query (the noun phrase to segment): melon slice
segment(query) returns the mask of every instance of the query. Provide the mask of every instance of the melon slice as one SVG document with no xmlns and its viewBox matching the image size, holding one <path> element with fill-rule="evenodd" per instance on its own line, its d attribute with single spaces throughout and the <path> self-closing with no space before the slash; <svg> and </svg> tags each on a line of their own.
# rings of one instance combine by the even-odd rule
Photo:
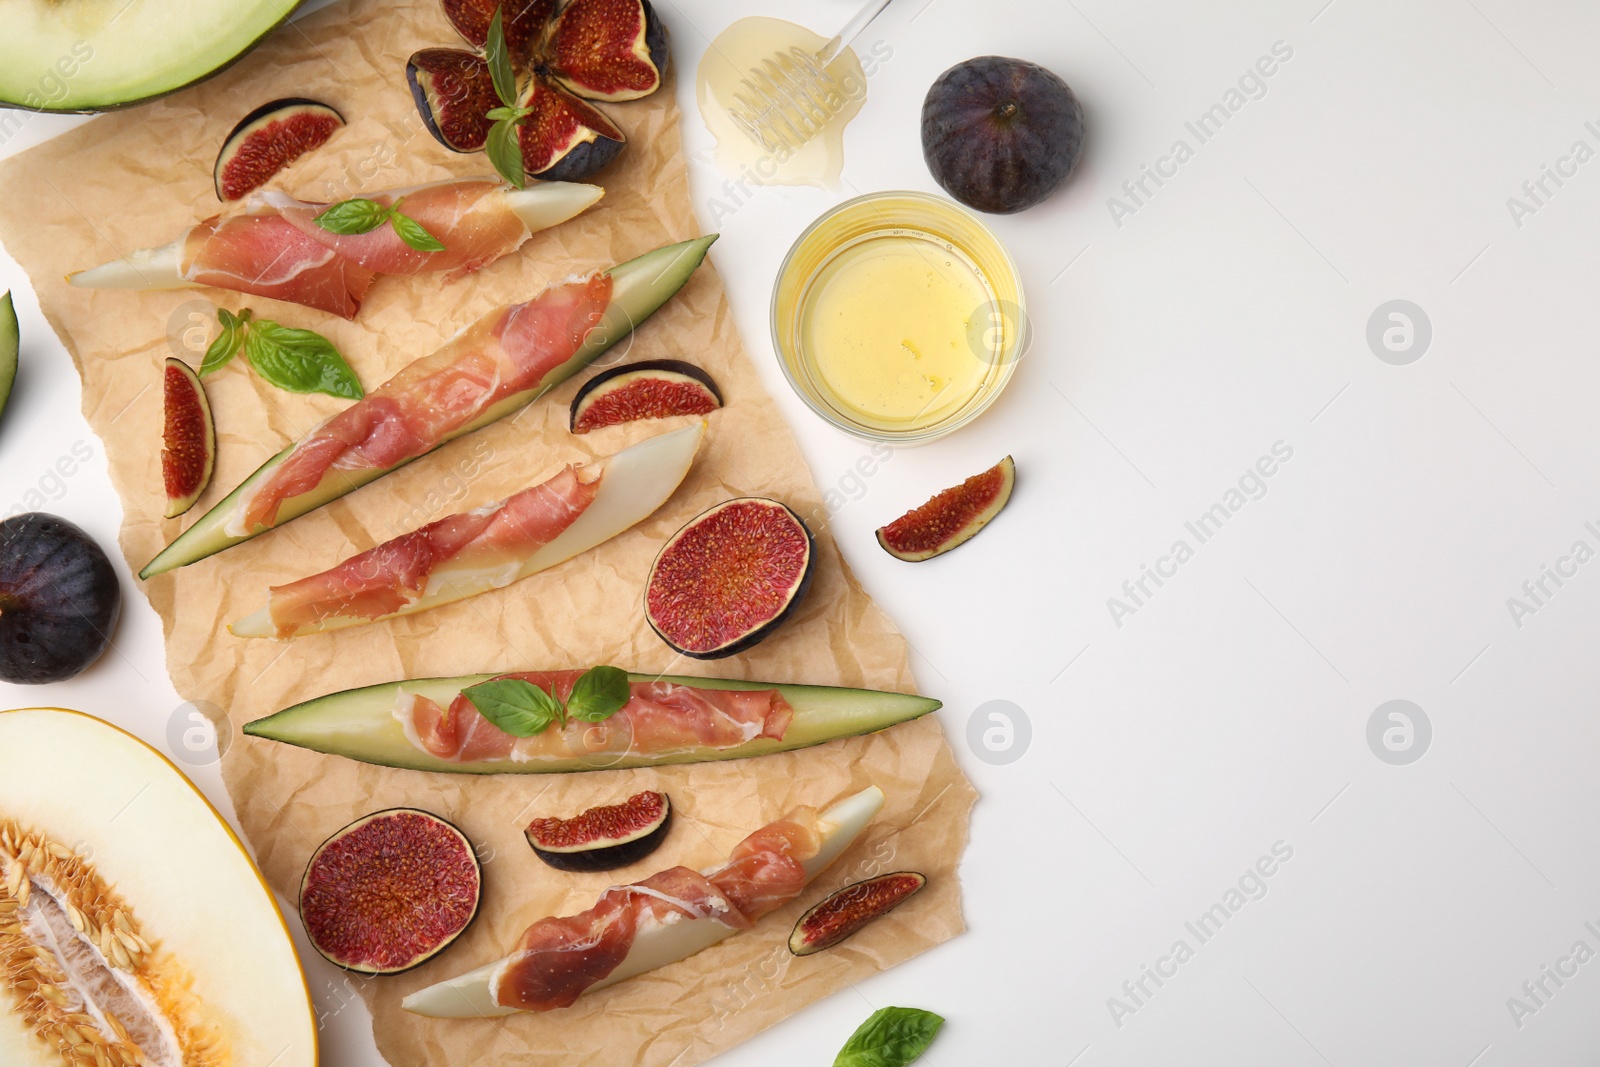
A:
<svg viewBox="0 0 1600 1067">
<path fill-rule="evenodd" d="M 5 0 L 0 4 L 5 32 L 0 35 L 0 104 L 39 110 L 67 112 L 103 110 L 143 101 L 184 87 L 219 71 L 247 52 L 294 10 L 301 0 L 239 0 L 226 4 L 179 3 L 174 0 Z"/>
<path fill-rule="evenodd" d="M 0 1063 L 10 1067 L 65 1067 L 80 1064 L 147 1064 L 151 1067 L 310 1067 L 317 1062 L 315 1024 L 305 983 L 281 914 L 242 845 L 210 805 L 171 763 L 143 742 L 88 715 L 55 708 L 0 712 Z M 72 773 L 71 788 L 63 788 L 63 768 Z"/>
</svg>

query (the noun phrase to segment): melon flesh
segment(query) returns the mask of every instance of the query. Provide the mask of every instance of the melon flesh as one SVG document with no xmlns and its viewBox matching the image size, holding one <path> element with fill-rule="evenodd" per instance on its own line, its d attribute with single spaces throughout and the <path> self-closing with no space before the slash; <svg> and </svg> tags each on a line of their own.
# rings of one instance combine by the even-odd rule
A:
<svg viewBox="0 0 1600 1067">
<path fill-rule="evenodd" d="M 195 3 L 176 0 L 0 0 L 0 104 L 37 110 L 68 111 L 98 110 L 126 105 L 179 89 L 214 73 L 250 49 L 293 11 L 301 0 L 235 0 L 229 3 Z M 5 129 L 6 117 L 0 113 L 0 130 Z"/>
<path fill-rule="evenodd" d="M 29 876 L 27 937 L 54 950 L 72 993 L 89 1001 L 82 1014 L 117 1016 L 153 1067 L 272 1064 L 276 1067 L 312 1067 L 316 1062 L 315 1027 L 306 986 L 281 915 L 245 850 L 209 804 L 168 760 L 133 737 L 87 715 L 55 708 L 0 712 L 0 827 L 44 838 L 72 854 Z M 116 966 L 79 933 L 55 896 L 68 896 L 53 879 L 61 873 L 88 871 L 125 912 L 129 928 L 152 949 L 132 968 Z M 23 1019 L 24 998 L 0 968 L 0 1063 L 10 1067 L 62 1067 L 59 1046 L 43 1041 Z M 17 850 L 0 840 L 0 897 L 16 911 Z M 69 896 L 92 914 L 83 892 Z"/>
</svg>

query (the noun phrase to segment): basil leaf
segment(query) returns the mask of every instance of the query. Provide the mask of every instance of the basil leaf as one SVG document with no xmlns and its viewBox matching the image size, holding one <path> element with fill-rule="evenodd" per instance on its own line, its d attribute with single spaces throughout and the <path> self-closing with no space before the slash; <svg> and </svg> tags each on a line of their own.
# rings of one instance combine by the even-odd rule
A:
<svg viewBox="0 0 1600 1067">
<path fill-rule="evenodd" d="M 889 1007 L 876 1011 L 849 1039 L 836 1058 L 834 1067 L 904 1067 L 919 1057 L 930 1045 L 944 1020 L 938 1014 L 914 1008 Z"/>
<path fill-rule="evenodd" d="M 500 175 L 516 188 L 525 188 L 526 180 L 517 126 L 513 121 L 501 120 L 493 125 L 488 133 L 485 149 L 490 161 Z"/>
<path fill-rule="evenodd" d="M 631 699 L 631 689 L 627 673 L 613 666 L 600 665 L 590 669 L 578 678 L 568 699 L 567 712 L 572 718 L 591 723 L 602 722 L 616 713 Z"/>
<path fill-rule="evenodd" d="M 369 199 L 357 198 L 335 203 L 316 216 L 313 221 L 324 230 L 341 235 L 355 235 L 364 234 L 378 228 L 389 216 L 391 209 Z"/>
<path fill-rule="evenodd" d="M 486 118 L 495 121 L 516 121 L 531 113 L 531 109 L 520 108 L 512 106 L 495 107 L 486 113 Z"/>
<path fill-rule="evenodd" d="M 236 316 L 225 309 L 217 308 L 218 320 L 222 327 L 221 331 L 208 347 L 198 372 L 202 377 L 224 367 L 237 355 L 244 343 L 247 326 L 251 312 L 246 308 L 240 316 Z"/>
<path fill-rule="evenodd" d="M 414 249 L 425 252 L 439 252 L 445 250 L 445 245 L 436 238 L 420 224 L 411 218 L 394 209 L 389 217 L 396 233 L 406 245 Z"/>
<path fill-rule="evenodd" d="M 503 28 L 503 12 L 501 7 L 497 6 L 489 27 L 485 49 L 485 56 L 496 94 L 506 106 L 515 106 L 517 91 L 515 72 L 509 56 Z"/>
<path fill-rule="evenodd" d="M 318 392 L 348 399 L 360 399 L 364 394 L 358 378 L 330 341 L 315 332 L 286 327 L 269 320 L 259 320 L 250 327 L 245 343 L 246 358 L 254 369 L 271 384 L 291 392 L 306 393 Z"/>
<path fill-rule="evenodd" d="M 502 731 L 516 737 L 530 737 L 540 733 L 562 718 L 561 705 L 549 692 L 524 680 L 507 678 L 490 680 L 466 688 L 463 693 L 486 719 Z"/>
</svg>

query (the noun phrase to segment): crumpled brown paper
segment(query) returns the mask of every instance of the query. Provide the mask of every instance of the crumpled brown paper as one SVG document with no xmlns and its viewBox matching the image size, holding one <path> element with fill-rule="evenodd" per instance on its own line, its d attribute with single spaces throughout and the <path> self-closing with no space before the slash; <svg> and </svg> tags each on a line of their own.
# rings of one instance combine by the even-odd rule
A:
<svg viewBox="0 0 1600 1067">
<path fill-rule="evenodd" d="M 363 982 L 380 1049 L 393 1064 L 695 1064 L 871 972 L 899 963 L 962 930 L 957 869 L 974 796 L 932 716 L 877 735 L 762 759 L 661 769 L 479 779 L 376 768 L 238 735 L 239 725 L 316 694 L 397 678 L 613 663 L 635 670 L 912 690 L 905 642 L 855 582 L 826 531 L 826 512 L 795 444 L 744 354 L 717 274 L 708 262 L 679 295 L 606 360 L 682 357 L 709 369 L 726 394 L 692 474 L 658 515 L 594 551 L 507 589 L 406 619 L 283 643 L 234 639 L 223 627 L 262 604 L 267 587 L 313 572 L 433 518 L 501 498 L 573 461 L 611 453 L 672 424 L 639 424 L 573 437 L 564 426 L 576 379 L 544 400 L 279 530 L 144 586 L 166 629 L 169 669 L 179 693 L 226 708 L 235 734 L 222 768 L 241 823 L 273 887 L 291 902 L 309 852 L 329 834 L 362 813 L 394 805 L 418 805 L 450 818 L 483 847 L 485 907 L 469 934 L 436 961 L 402 977 Z M 225 75 L 151 105 L 102 118 L 0 165 L 0 239 L 33 279 L 43 309 L 82 371 L 84 412 L 107 446 L 111 476 L 125 504 L 121 546 L 135 570 L 267 457 L 343 405 L 332 398 L 295 396 L 268 387 L 239 361 L 206 381 L 220 432 L 216 479 L 188 521 L 160 518 L 161 361 L 175 351 L 196 363 L 211 332 L 212 301 L 328 335 L 371 387 L 498 304 L 525 299 L 547 283 L 696 235 L 671 86 L 644 101 L 610 107 L 631 141 L 617 164 L 599 178 L 608 193 L 597 207 L 466 280 L 379 279 L 355 323 L 306 309 L 220 291 L 94 292 L 66 287 L 62 275 L 168 239 L 216 210 L 209 171 L 218 145 L 240 116 L 274 97 L 311 95 L 338 107 L 350 125 L 278 179 L 287 190 L 320 201 L 489 170 L 484 156 L 447 153 L 421 127 L 404 81 L 404 60 L 415 48 L 457 43 L 436 5 L 351 0 L 287 26 Z M 495 1021 L 432 1021 L 401 1012 L 402 995 L 502 955 L 533 919 L 588 907 L 604 887 L 672 865 L 711 866 L 745 834 L 799 804 L 822 805 L 872 782 L 887 791 L 887 806 L 865 835 L 800 901 L 708 951 L 551 1013 Z M 640 584 L 662 539 L 707 505 L 743 493 L 776 496 L 813 521 L 820 553 L 813 589 L 795 618 L 751 652 L 708 665 L 679 659 L 644 624 Z M 670 792 L 680 817 L 664 848 L 623 872 L 569 876 L 542 866 L 520 833 L 534 815 L 568 815 L 649 787 Z M 804 960 L 789 956 L 784 941 L 799 911 L 839 884 L 890 869 L 917 869 L 931 877 L 926 891 L 842 947 Z"/>
</svg>

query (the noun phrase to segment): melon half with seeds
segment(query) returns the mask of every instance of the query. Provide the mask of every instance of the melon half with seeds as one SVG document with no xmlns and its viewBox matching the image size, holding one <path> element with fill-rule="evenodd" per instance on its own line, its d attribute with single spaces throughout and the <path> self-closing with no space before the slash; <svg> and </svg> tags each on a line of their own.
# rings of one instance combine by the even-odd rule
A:
<svg viewBox="0 0 1600 1067">
<path fill-rule="evenodd" d="M 55 708 L 0 712 L 0 1063 L 8 1067 L 148 1066 L 153 1067 L 310 1067 L 317 1062 L 315 1030 L 307 989 L 281 915 L 245 850 L 216 812 L 173 765 L 145 743 L 88 715 Z"/>
</svg>

